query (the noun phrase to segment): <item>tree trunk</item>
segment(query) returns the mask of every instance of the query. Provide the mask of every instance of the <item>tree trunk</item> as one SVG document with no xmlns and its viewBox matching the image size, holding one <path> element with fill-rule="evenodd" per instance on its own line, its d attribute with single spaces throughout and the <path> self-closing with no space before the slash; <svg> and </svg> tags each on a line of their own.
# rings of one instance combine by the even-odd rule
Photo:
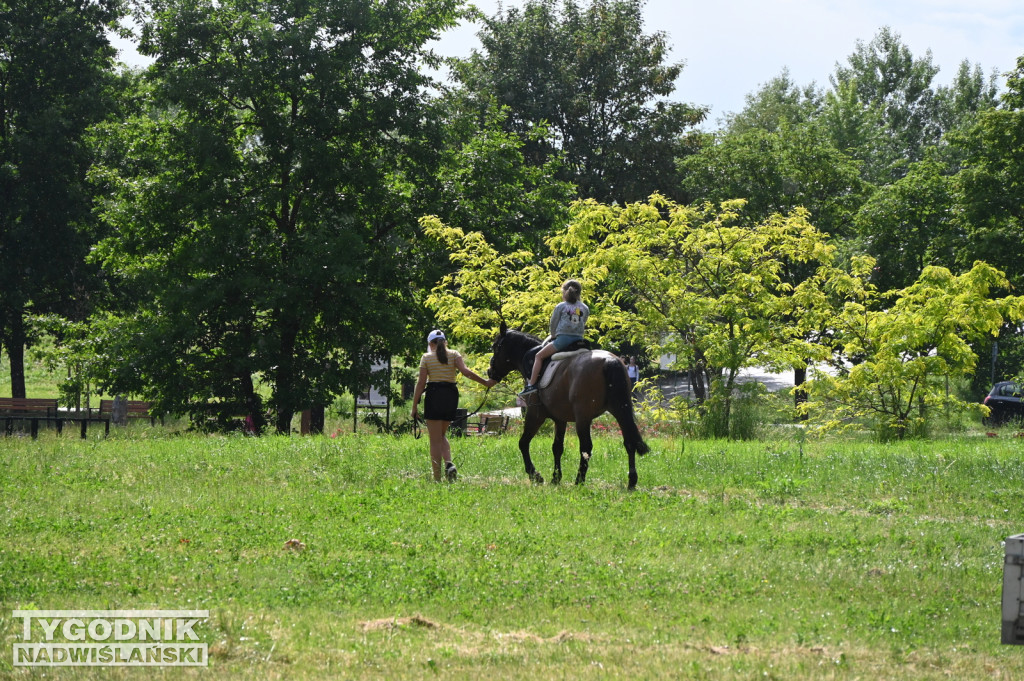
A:
<svg viewBox="0 0 1024 681">
<path fill-rule="evenodd" d="M 799 414 L 799 409 L 800 405 L 806 402 L 808 397 L 806 391 L 797 387 L 794 391 L 794 404 Z M 807 371 L 806 367 L 800 368 L 794 367 L 794 385 L 799 386 L 806 381 Z M 808 414 L 802 413 L 799 418 L 804 421 L 808 420 Z"/>
<path fill-rule="evenodd" d="M 313 405 L 311 409 L 310 434 L 323 434 L 325 426 L 325 407 L 322 403 L 317 405 Z"/>
<path fill-rule="evenodd" d="M 26 398 L 24 356 L 26 339 L 24 325 L 24 310 L 20 308 L 9 310 L 8 315 L 9 324 L 6 335 L 3 339 L 3 344 L 7 352 L 10 363 L 11 391 L 11 398 Z"/>
<path fill-rule="evenodd" d="M 278 434 L 291 435 L 291 422 L 296 409 L 294 360 L 295 350 L 298 334 L 298 322 L 289 314 L 282 319 L 281 326 L 281 341 L 278 366 L 275 377 L 275 401 L 277 405 L 277 414 L 276 429 Z"/>
<path fill-rule="evenodd" d="M 260 435 L 266 425 L 266 420 L 263 413 L 261 398 L 256 394 L 251 375 L 244 373 L 239 376 L 239 378 L 242 388 L 244 402 L 246 406 L 247 430 L 251 430 L 250 435 Z"/>
</svg>

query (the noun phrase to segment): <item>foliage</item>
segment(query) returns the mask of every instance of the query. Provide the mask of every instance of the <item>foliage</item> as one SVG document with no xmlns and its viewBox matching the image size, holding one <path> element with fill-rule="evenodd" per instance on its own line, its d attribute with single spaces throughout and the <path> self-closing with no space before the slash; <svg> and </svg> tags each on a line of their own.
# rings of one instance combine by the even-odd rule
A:
<svg viewBox="0 0 1024 681">
<path fill-rule="evenodd" d="M 867 281 L 873 262 L 866 258 L 857 260 L 850 275 L 831 277 L 821 283 L 841 293 L 842 302 L 828 323 L 834 330 L 834 344 L 843 368 L 836 376 L 816 369 L 807 388 L 812 399 L 802 406 L 826 429 L 852 427 L 865 420 L 874 425 L 880 436 L 900 438 L 924 434 L 929 411 L 940 409 L 984 411 L 984 406 L 964 402 L 946 391 L 943 379 L 969 375 L 978 360 L 969 342 L 997 334 L 1006 320 L 1024 319 L 1024 298 L 1009 296 L 995 299 L 992 294 L 1008 284 L 1002 272 L 980 262 L 963 275 L 954 275 L 946 268 L 927 266 L 913 285 L 894 293 L 881 293 Z"/>
<path fill-rule="evenodd" d="M 494 338 L 502 321 L 516 327 L 539 331 L 547 327 L 555 297 L 552 292 L 557 291 L 563 280 L 559 278 L 559 272 L 548 267 L 552 261 L 538 262 L 533 252 L 523 249 L 501 254 L 480 232 L 466 232 L 456 227 L 449 227 L 433 215 L 421 220 L 426 235 L 440 245 L 448 254 L 454 269 L 436 284 L 426 302 L 436 315 L 440 323 L 457 338 L 476 346 L 488 345 Z"/>
<path fill-rule="evenodd" d="M 561 168 L 559 157 L 553 156 L 541 165 L 532 165 L 526 158 L 526 148 L 541 141 L 548 133 L 547 126 L 542 124 L 521 133 L 506 131 L 504 127 L 510 116 L 509 109 L 492 101 L 482 113 L 477 114 L 463 91 L 449 91 L 435 103 L 444 122 L 440 164 L 436 182 L 425 183 L 418 191 L 424 193 L 437 190 L 432 202 L 436 207 L 436 213 L 446 224 L 466 230 L 480 232 L 499 249 L 506 251 L 522 247 L 537 250 L 543 248 L 543 237 L 565 221 L 568 206 L 576 189 L 569 183 L 555 179 Z M 449 271 L 444 267 L 438 276 Z"/>
<path fill-rule="evenodd" d="M 751 225 L 742 219 L 743 201 L 724 202 L 720 205 L 682 206 L 657 196 L 648 203 L 617 207 L 585 202 L 576 205 L 573 221 L 564 234 L 552 237 L 552 250 L 587 279 L 596 283 L 602 312 L 597 323 L 612 337 L 621 337 L 643 345 L 653 354 L 675 355 L 674 367 L 700 370 L 708 382 L 721 380 L 716 402 L 720 405 L 723 430 L 715 434 L 725 436 L 737 377 L 741 369 L 751 366 L 778 368 L 800 365 L 820 354 L 820 349 L 804 340 L 797 322 L 803 313 L 799 301 L 807 284 L 793 285 L 785 280 L 786 265 L 802 264 L 813 268 L 830 262 L 834 250 L 808 221 L 806 211 L 798 210 Z"/>
<path fill-rule="evenodd" d="M 24 348 L 34 342 L 26 319 L 35 314 L 61 313 L 82 321 L 90 310 L 89 294 L 96 289 L 95 271 L 82 262 L 95 232 L 85 175 L 92 158 L 85 140 L 88 127 L 106 116 L 110 99 L 109 89 L 115 54 L 106 35 L 121 13 L 117 0 L 90 0 L 74 3 L 58 0 L 0 2 L 0 344 L 10 357 L 12 395 L 25 397 Z"/>
<path fill-rule="evenodd" d="M 957 218 L 964 235 L 960 260 L 981 259 L 1004 271 L 1016 287 L 1024 286 L 1024 190 L 1020 182 L 1024 168 L 1024 57 L 1020 57 L 1015 70 L 1008 76 L 1008 90 L 1000 107 L 980 113 L 973 126 L 954 137 L 954 143 L 964 150 L 963 167 L 952 182 L 957 209 Z"/>
<path fill-rule="evenodd" d="M 937 143 L 941 132 L 935 124 L 937 108 L 935 94 L 930 85 L 939 69 L 932 62 L 932 55 L 929 50 L 923 58 L 914 57 L 899 35 L 887 27 L 883 27 L 869 43 L 858 41 L 856 49 L 848 58 L 847 65 L 838 65 L 831 82 L 837 91 L 842 86 L 851 86 L 862 106 L 877 112 L 884 134 L 884 142 L 867 178 L 878 185 L 900 178 L 907 164 L 921 159 L 925 145 Z"/>
<path fill-rule="evenodd" d="M 656 190 L 673 195 L 679 186 L 675 160 L 692 151 L 685 133 L 703 120 L 707 110 L 665 99 L 672 94 L 683 64 L 666 64 L 668 45 L 664 32 L 643 33 L 642 0 L 594 0 L 582 8 L 575 0 L 529 0 L 522 8 L 511 7 L 483 20 L 484 27 L 479 36 L 483 47 L 456 69 L 456 76 L 480 107 L 504 106 L 511 112 L 506 127 L 529 141 L 524 149 L 529 162 L 539 166 L 557 155 L 565 165 L 558 178 L 575 184 L 581 197 L 621 203 L 641 200 Z M 534 140 L 533 131 L 544 124 L 549 134 Z"/>
<path fill-rule="evenodd" d="M 882 290 L 900 289 L 910 285 L 927 265 L 936 265 L 951 268 L 956 267 L 964 236 L 954 217 L 951 179 L 943 165 L 935 161 L 927 160 L 912 165 L 906 176 L 880 189 L 857 211 L 855 225 L 863 238 L 866 252 L 877 260 L 872 282 Z"/>
<path fill-rule="evenodd" d="M 745 96 L 745 105 L 742 111 L 726 114 L 722 132 L 728 135 L 739 135 L 756 130 L 771 133 L 779 132 L 784 127 L 792 128 L 812 121 L 820 114 L 823 102 L 824 93 L 814 84 L 802 87 L 793 81 L 788 68 L 784 68 L 779 76 L 774 77 L 756 91 Z"/>
<path fill-rule="evenodd" d="M 764 221 L 776 213 L 788 213 L 799 207 L 805 208 L 818 229 L 835 237 L 849 236 L 852 217 L 865 200 L 868 189 L 861 179 L 857 163 L 833 145 L 822 125 L 815 123 L 791 125 L 783 121 L 775 130 L 753 128 L 745 132 L 720 135 L 715 140 L 681 162 L 685 177 L 682 186 L 695 201 L 719 203 L 731 199 L 746 199 L 743 216 L 750 222 Z"/>
<path fill-rule="evenodd" d="M 255 13 L 247 0 L 136 3 L 135 19 L 141 27 L 140 52 L 156 59 L 137 94 L 136 115 L 107 128 L 108 159 L 95 178 L 109 188 L 101 210 L 113 233 L 96 250 L 95 258 L 138 295 L 134 304 L 109 322 L 108 385 L 120 391 L 151 393 L 172 413 L 201 412 L 209 406 L 229 414 L 264 413 L 254 375 L 269 385 L 276 429 L 287 433 L 295 410 L 329 403 L 335 394 L 367 385 L 373 359 L 408 348 L 407 323 L 418 316 L 415 297 L 406 293 L 419 282 L 415 237 L 416 187 L 435 168 L 438 137 L 426 103 L 429 81 L 420 68 L 434 61 L 425 46 L 456 21 L 458 0 L 429 0 L 398 5 L 348 1 L 274 2 Z"/>
</svg>

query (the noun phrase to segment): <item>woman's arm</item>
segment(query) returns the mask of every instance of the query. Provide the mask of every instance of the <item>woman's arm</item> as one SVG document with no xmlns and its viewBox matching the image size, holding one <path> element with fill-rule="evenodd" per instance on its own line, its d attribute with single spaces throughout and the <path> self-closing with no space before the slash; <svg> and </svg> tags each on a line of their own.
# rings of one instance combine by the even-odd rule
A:
<svg viewBox="0 0 1024 681">
<path fill-rule="evenodd" d="M 455 366 L 463 375 L 489 388 L 496 384 L 498 382 L 493 379 L 484 379 L 466 366 L 463 358 L 460 354 L 455 361 Z"/>
<path fill-rule="evenodd" d="M 412 418 L 415 420 L 418 416 L 418 405 L 426 384 L 427 378 L 427 369 L 425 365 L 421 363 L 417 385 L 414 390 L 412 409 Z"/>
</svg>

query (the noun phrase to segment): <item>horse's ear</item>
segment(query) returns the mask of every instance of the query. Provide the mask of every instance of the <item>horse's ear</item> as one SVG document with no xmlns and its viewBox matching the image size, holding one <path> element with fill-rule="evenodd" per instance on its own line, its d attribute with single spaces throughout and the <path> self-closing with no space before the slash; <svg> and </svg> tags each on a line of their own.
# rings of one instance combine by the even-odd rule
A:
<svg viewBox="0 0 1024 681">
<path fill-rule="evenodd" d="M 499 334 L 499 338 L 505 336 L 508 330 L 507 324 L 503 319 L 500 324 Z"/>
</svg>

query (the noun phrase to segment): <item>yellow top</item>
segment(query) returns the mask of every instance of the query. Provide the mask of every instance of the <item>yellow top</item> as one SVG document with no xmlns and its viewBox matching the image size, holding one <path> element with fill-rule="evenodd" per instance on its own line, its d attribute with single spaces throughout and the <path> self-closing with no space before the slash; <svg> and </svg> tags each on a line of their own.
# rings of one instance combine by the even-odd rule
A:
<svg viewBox="0 0 1024 681">
<path fill-rule="evenodd" d="M 421 358 L 420 366 L 427 368 L 428 382 L 447 382 L 452 383 L 456 382 L 458 371 L 455 364 L 456 360 L 460 356 L 458 352 L 448 348 L 448 364 L 442 364 L 438 359 L 435 353 L 431 352 L 425 353 Z"/>
</svg>

